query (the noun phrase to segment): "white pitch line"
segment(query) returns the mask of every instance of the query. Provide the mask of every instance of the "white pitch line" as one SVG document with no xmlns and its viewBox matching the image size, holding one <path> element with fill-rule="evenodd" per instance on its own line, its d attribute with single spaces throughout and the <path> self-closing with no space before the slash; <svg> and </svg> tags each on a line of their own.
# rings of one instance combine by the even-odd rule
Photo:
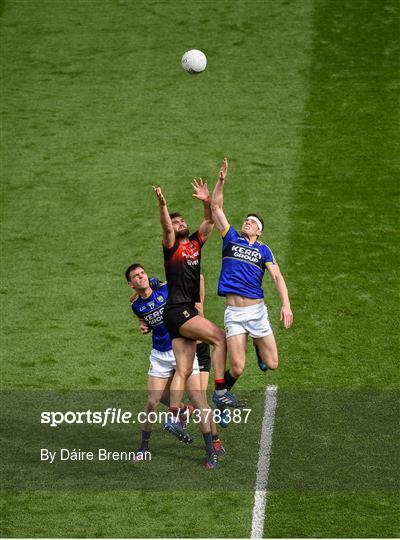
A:
<svg viewBox="0 0 400 540">
<path fill-rule="evenodd" d="M 274 385 L 268 385 L 265 392 L 265 403 L 260 442 L 256 481 L 251 534 L 250 538 L 263 538 L 264 526 L 266 507 L 266 499 L 272 442 L 272 437 L 273 433 L 277 400 L 277 394 L 278 388 Z"/>
</svg>

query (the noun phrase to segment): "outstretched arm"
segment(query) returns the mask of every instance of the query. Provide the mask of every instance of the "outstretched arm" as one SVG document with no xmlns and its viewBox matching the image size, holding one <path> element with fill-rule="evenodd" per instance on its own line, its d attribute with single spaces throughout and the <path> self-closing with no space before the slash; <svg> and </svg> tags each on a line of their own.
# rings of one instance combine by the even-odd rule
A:
<svg viewBox="0 0 400 540">
<path fill-rule="evenodd" d="M 212 231 L 214 224 L 212 217 L 211 208 L 211 201 L 207 185 L 207 182 L 205 182 L 200 178 L 198 182 L 196 178 L 193 181 L 192 186 L 194 190 L 193 197 L 197 198 L 197 199 L 202 201 L 204 206 L 204 219 L 199 228 L 199 232 L 204 242 L 208 239 Z"/>
<path fill-rule="evenodd" d="M 152 186 L 159 202 L 160 214 L 160 221 L 162 226 L 163 232 L 163 245 L 167 248 L 172 248 L 175 243 L 175 233 L 172 226 L 172 222 L 169 214 L 168 209 L 165 198 L 163 195 L 160 187 L 156 187 Z"/>
<path fill-rule="evenodd" d="M 281 272 L 277 264 L 268 264 L 267 269 L 273 280 L 278 293 L 281 300 L 282 304 L 280 315 L 280 319 L 283 323 L 286 329 L 292 325 L 293 321 L 293 314 L 291 310 L 289 297 L 287 287 L 285 281 Z"/>
<path fill-rule="evenodd" d="M 211 207 L 213 220 L 219 231 L 225 231 L 229 225 L 227 219 L 223 210 L 223 193 L 224 183 L 227 175 L 228 169 L 228 163 L 227 158 L 224 158 L 223 162 L 219 171 L 217 182 L 213 191 L 211 202 Z"/>
</svg>

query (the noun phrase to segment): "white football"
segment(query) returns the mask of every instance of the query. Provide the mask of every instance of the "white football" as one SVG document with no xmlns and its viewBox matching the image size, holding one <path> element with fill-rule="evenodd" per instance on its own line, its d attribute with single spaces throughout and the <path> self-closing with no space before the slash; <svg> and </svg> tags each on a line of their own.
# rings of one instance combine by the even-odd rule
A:
<svg viewBox="0 0 400 540">
<path fill-rule="evenodd" d="M 204 71 L 207 65 L 207 59 L 204 53 L 199 50 L 193 49 L 186 52 L 182 57 L 181 64 L 184 70 L 191 74 L 196 74 L 200 73 Z"/>
</svg>

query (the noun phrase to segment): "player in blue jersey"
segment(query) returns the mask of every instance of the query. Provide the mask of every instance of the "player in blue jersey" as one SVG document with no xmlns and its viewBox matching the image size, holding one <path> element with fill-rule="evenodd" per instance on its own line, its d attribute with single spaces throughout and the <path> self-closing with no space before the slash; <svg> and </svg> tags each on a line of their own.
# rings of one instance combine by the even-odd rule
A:
<svg viewBox="0 0 400 540">
<path fill-rule="evenodd" d="M 223 243 L 222 252 L 222 266 L 218 287 L 218 295 L 226 297 L 226 307 L 224 319 L 230 365 L 230 369 L 224 373 L 227 388 L 231 388 L 244 371 L 247 336 L 251 337 L 255 346 L 260 370 L 276 369 L 278 365 L 278 351 L 265 304 L 262 283 L 265 270 L 270 274 L 282 303 L 280 317 L 286 329 L 292 325 L 293 318 L 286 284 L 278 265 L 269 247 L 258 240 L 263 230 L 263 220 L 255 214 L 248 214 L 239 233 L 229 223 L 223 211 L 223 190 L 229 164 L 225 158 L 219 172 L 218 179 L 212 195 L 212 213 L 214 222 L 221 234 Z"/>
<path fill-rule="evenodd" d="M 167 284 L 160 284 L 158 280 L 149 279 L 141 264 L 133 264 L 126 271 L 125 275 L 129 285 L 137 293 L 131 299 L 133 312 L 139 319 L 139 324 L 142 334 L 152 332 L 152 348 L 150 356 L 150 368 L 148 374 L 148 400 L 145 409 L 146 413 L 155 412 L 160 401 L 169 406 L 169 388 L 176 367 L 176 363 L 169 334 L 163 320 L 163 314 L 168 295 Z M 209 370 L 210 359 L 199 343 L 198 349 L 201 368 L 196 357 L 194 362 L 192 375 L 187 379 L 187 387 L 192 403 L 199 409 L 208 407 L 206 395 L 202 387 L 202 380 L 204 383 L 204 372 Z M 213 450 L 215 455 L 223 455 L 225 452 L 210 415 L 209 420 L 211 424 Z M 152 423 L 146 422 L 143 427 L 140 453 L 149 449 L 149 441 L 152 429 Z M 180 404 L 180 420 L 183 424 L 187 418 L 186 405 Z M 216 464 L 215 458 L 206 460 L 205 464 L 206 468 L 213 468 Z M 184 436 L 180 437 L 183 442 L 191 443 L 192 439 L 188 433 L 184 430 Z"/>
</svg>

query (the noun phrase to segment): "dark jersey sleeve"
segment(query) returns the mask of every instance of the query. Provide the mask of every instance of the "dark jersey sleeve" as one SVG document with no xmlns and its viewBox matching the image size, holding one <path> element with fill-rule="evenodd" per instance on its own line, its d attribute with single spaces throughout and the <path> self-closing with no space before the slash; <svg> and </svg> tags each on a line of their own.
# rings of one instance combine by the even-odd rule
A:
<svg viewBox="0 0 400 540">
<path fill-rule="evenodd" d="M 164 261 L 168 261 L 173 255 L 179 247 L 179 243 L 177 240 L 171 248 L 169 248 L 165 247 L 162 243 L 163 247 Z M 168 276 L 167 279 L 168 281 Z"/>
</svg>

